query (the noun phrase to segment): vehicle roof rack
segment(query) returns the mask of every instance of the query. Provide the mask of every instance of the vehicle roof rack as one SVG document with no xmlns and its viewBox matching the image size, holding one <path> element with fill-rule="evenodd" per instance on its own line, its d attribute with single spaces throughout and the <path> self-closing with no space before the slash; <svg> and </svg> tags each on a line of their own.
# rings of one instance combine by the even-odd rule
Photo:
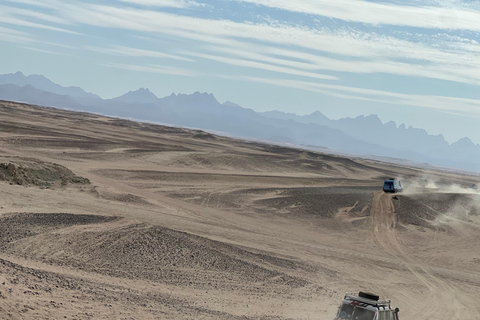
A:
<svg viewBox="0 0 480 320">
<path fill-rule="evenodd" d="M 348 291 L 345 295 L 345 299 L 355 300 L 356 301 L 379 307 L 383 306 L 384 307 L 390 307 L 391 300 L 387 299 L 383 299 L 375 300 L 362 297 L 360 297 L 358 293 L 354 293 L 352 292 L 348 293 Z"/>
</svg>

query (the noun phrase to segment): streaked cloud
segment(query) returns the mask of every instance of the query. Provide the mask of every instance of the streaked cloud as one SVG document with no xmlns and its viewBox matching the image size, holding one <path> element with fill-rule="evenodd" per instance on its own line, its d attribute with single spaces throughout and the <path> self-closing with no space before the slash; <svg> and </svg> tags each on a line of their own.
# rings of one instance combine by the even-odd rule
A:
<svg viewBox="0 0 480 320">
<path fill-rule="evenodd" d="M 0 41 L 12 42 L 19 43 L 26 43 L 33 42 L 33 41 L 27 33 L 12 29 L 1 27 L 0 28 Z"/>
<path fill-rule="evenodd" d="M 242 57 L 245 59 L 255 60 L 288 67 L 294 70 L 300 69 L 313 71 L 318 70 L 324 70 L 355 73 L 382 73 L 408 76 L 423 77 L 475 84 L 480 84 L 479 71 L 480 73 L 480 60 L 473 61 L 469 59 L 457 59 L 455 66 L 448 67 L 443 63 L 448 59 L 429 61 L 428 65 L 417 63 L 408 63 L 383 59 L 358 60 L 336 59 L 308 53 L 271 47 L 259 46 L 252 46 L 249 50 L 236 47 L 217 46 L 209 48 L 211 52 L 224 53 L 229 55 Z M 446 57 L 444 58 L 454 59 L 458 57 Z M 224 62 L 221 58 L 216 61 Z"/>
<path fill-rule="evenodd" d="M 69 22 L 63 18 L 43 13 L 36 11 L 18 8 L 16 7 L 11 7 L 3 5 L 0 5 L 0 12 L 3 17 L 12 16 L 20 16 L 39 19 L 44 21 L 59 24 L 68 24 Z"/>
<path fill-rule="evenodd" d="M 223 78 L 237 80 L 262 83 L 282 87 L 291 88 L 320 93 L 344 99 L 369 101 L 403 106 L 408 105 L 448 112 L 454 112 L 469 116 L 474 116 L 480 119 L 480 100 L 444 96 L 428 95 L 406 94 L 385 91 L 351 87 L 338 85 L 323 84 L 315 82 L 302 81 L 286 79 L 276 79 L 256 77 L 233 76 L 227 75 L 219 75 Z"/>
<path fill-rule="evenodd" d="M 0 7 L 0 21 L 2 24 L 15 25 L 33 28 L 37 28 L 47 30 L 65 33 L 74 34 L 79 34 L 78 32 L 72 31 L 67 29 L 54 26 L 25 20 L 24 16 L 25 17 L 33 17 L 51 22 L 53 22 L 49 20 L 65 21 L 61 18 L 53 18 L 49 15 L 41 14 L 31 10 L 15 9 L 17 8 L 11 9 L 4 7 Z"/>
<path fill-rule="evenodd" d="M 22 47 L 28 50 L 30 50 L 47 54 L 59 55 L 68 56 L 73 56 L 70 54 L 64 53 L 62 52 L 54 51 L 43 49 L 42 49 L 35 47 L 31 47 L 25 46 L 27 47 Z"/>
<path fill-rule="evenodd" d="M 359 0 L 318 0 L 314 1 L 306 0 L 298 0 L 294 1 L 286 0 L 238 0 L 241 1 L 292 12 L 311 14 L 348 21 L 351 21 L 376 25 L 392 25 L 436 29 L 448 29 L 480 31 L 480 12 L 463 8 L 459 8 L 417 5 L 401 5 Z"/>
<path fill-rule="evenodd" d="M 147 50 L 115 45 L 111 48 L 104 48 L 88 46 L 86 48 L 90 50 L 102 53 L 121 56 L 140 57 L 147 57 L 165 59 L 170 59 L 186 61 L 192 62 L 193 60 L 189 58 L 184 57 L 177 55 L 169 54 L 158 51 Z"/>
<path fill-rule="evenodd" d="M 420 77 L 427 77 L 474 84 L 480 83 L 480 63 L 475 57 L 480 51 L 480 46 L 478 42 L 465 39 L 439 39 L 434 43 L 412 42 L 390 36 L 354 31 L 334 31 L 295 27 L 278 24 L 274 25 L 242 23 L 225 20 L 204 19 L 161 12 L 134 8 L 116 7 L 87 3 L 71 2 L 67 3 L 45 0 L 49 4 L 56 3 L 55 10 L 62 19 L 75 23 L 107 28 L 118 28 L 126 30 L 165 34 L 206 43 L 213 43 L 222 48 L 238 49 L 239 43 L 245 47 L 244 54 L 251 55 L 247 44 L 253 40 L 262 42 L 273 51 L 279 46 L 296 48 L 290 52 L 307 55 L 301 50 L 316 50 L 318 58 L 309 61 L 318 70 L 328 70 L 344 72 L 365 73 L 379 72 Z M 314 12 L 318 5 L 303 0 L 296 9 Z M 220 62 L 239 65 L 240 61 L 225 50 L 229 55 L 216 60 Z M 284 59 L 282 66 L 303 69 L 293 61 L 289 62 Z M 266 67 L 245 58 L 243 64 L 253 67 Z M 287 9 L 293 6 L 285 1 L 279 0 L 277 7 Z M 337 59 L 322 57 L 322 52 L 338 55 Z M 302 74 L 312 76 L 312 72 L 298 70 L 290 74 Z M 206 57 L 219 56 L 215 53 L 197 53 Z M 399 62 L 406 59 L 423 61 L 423 65 L 417 62 Z M 272 2 L 259 0 L 255 2 L 273 6 Z M 344 0 L 333 6 L 342 7 L 349 1 Z M 382 8 L 392 6 L 369 3 L 364 6 L 376 5 Z M 260 60 L 264 63 L 270 58 L 265 54 Z"/>
<path fill-rule="evenodd" d="M 35 50 L 40 51 L 44 49 L 32 47 L 32 45 L 54 47 L 66 49 L 72 49 L 72 47 L 64 44 L 47 41 L 42 41 L 34 38 L 28 33 L 8 28 L 0 27 L 0 41 L 12 42 L 31 45 L 30 47 L 23 46 L 23 48 L 27 48 L 30 50 Z M 61 53 L 50 51 L 56 54 L 61 54 Z"/>
<path fill-rule="evenodd" d="M 119 69 L 134 71 L 153 73 L 172 75 L 179 76 L 196 77 L 201 75 L 200 73 L 190 70 L 175 67 L 160 65 L 150 65 L 146 66 L 142 65 L 120 64 L 110 63 L 104 63 L 103 66 Z"/>
<path fill-rule="evenodd" d="M 251 60 L 230 58 L 217 55 L 213 55 L 196 53 L 191 53 L 192 56 L 198 57 L 215 61 L 236 66 L 258 69 L 275 72 L 307 77 L 319 79 L 330 80 L 338 80 L 338 78 L 334 76 L 311 72 L 303 71 L 297 69 L 278 66 L 272 64 L 256 62 Z"/>
<path fill-rule="evenodd" d="M 54 3 L 50 2 L 52 1 L 45 0 L 47 1 L 31 0 L 6 0 L 4 1 L 9 2 L 16 5 L 27 5 L 36 7 L 49 8 L 54 8 Z"/>
<path fill-rule="evenodd" d="M 119 0 L 119 1 L 127 3 L 145 6 L 158 7 L 183 8 L 185 8 L 201 6 L 202 5 L 195 1 L 181 0 Z"/>
</svg>

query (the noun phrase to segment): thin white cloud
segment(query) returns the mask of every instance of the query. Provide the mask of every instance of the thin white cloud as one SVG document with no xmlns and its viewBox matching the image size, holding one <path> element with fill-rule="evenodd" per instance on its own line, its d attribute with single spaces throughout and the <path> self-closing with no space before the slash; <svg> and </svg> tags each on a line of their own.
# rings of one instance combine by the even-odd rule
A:
<svg viewBox="0 0 480 320">
<path fill-rule="evenodd" d="M 0 32 L 3 33 L 15 35 L 20 36 L 28 36 L 28 34 L 24 32 L 18 30 L 2 27 L 0 27 Z"/>
<path fill-rule="evenodd" d="M 89 4 L 82 4 L 77 2 L 67 3 L 45 0 L 50 3 L 58 3 L 55 9 L 66 20 L 89 25 L 140 31 L 155 32 L 181 36 L 199 40 L 206 35 L 205 42 L 215 41 L 219 44 L 228 43 L 233 38 L 253 39 L 273 43 L 319 50 L 354 57 L 396 57 L 422 59 L 431 59 L 442 52 L 436 49 L 391 37 L 360 33 L 346 32 L 335 33 L 326 31 L 284 26 L 257 25 L 248 23 L 238 23 L 226 20 L 220 20 L 202 19 L 165 13 L 161 12 L 127 8 L 117 8 L 109 6 Z"/>
<path fill-rule="evenodd" d="M 297 69 L 289 68 L 278 66 L 273 65 L 268 63 L 261 63 L 249 60 L 241 59 L 237 59 L 225 57 L 217 55 L 213 55 L 197 53 L 189 53 L 193 56 L 211 60 L 219 62 L 236 66 L 252 68 L 275 72 L 301 76 L 319 79 L 330 80 L 338 80 L 338 77 L 311 72 L 302 71 Z"/>
<path fill-rule="evenodd" d="M 359 0 L 297 0 L 293 1 L 289 0 L 238 0 L 264 6 L 294 12 L 309 14 L 350 21 L 379 25 L 379 24 L 437 29 L 467 30 L 480 31 L 480 13 L 477 11 L 459 8 L 449 8 L 434 6 L 426 6 L 398 5 Z"/>
<path fill-rule="evenodd" d="M 9 16 L 3 12 L 0 11 L 0 21 L 5 24 L 17 25 L 22 26 L 34 28 L 36 28 L 59 32 L 73 34 L 78 34 L 80 33 L 76 32 L 62 28 L 52 26 L 43 24 L 37 23 L 32 22 L 17 18 L 18 17 Z"/>
<path fill-rule="evenodd" d="M 408 105 L 436 110 L 446 112 L 453 112 L 467 116 L 472 116 L 480 119 L 480 100 L 469 99 L 453 97 L 430 95 L 424 95 L 406 94 L 377 90 L 359 88 L 344 86 L 323 84 L 315 82 L 301 81 L 286 79 L 278 79 L 243 76 L 218 75 L 221 77 L 228 79 L 260 83 L 283 87 L 291 88 L 320 93 L 344 99 L 367 101 L 404 106 Z"/>
<path fill-rule="evenodd" d="M 150 41 L 155 41 L 155 39 L 151 37 L 139 35 L 131 35 L 132 37 L 142 40 L 152 42 Z"/>
<path fill-rule="evenodd" d="M 8 16 L 21 16 L 39 19 L 47 22 L 61 24 L 68 24 L 69 22 L 63 18 L 35 11 L 19 8 L 0 5 L 0 12 L 3 17 Z"/>
<path fill-rule="evenodd" d="M 480 72 L 480 61 L 473 62 L 469 61 L 469 66 L 466 68 L 459 65 L 449 68 L 440 64 L 416 64 L 384 60 L 386 59 L 358 60 L 350 60 L 329 58 L 317 55 L 295 51 L 263 46 L 252 46 L 248 49 L 239 47 L 227 47 L 214 46 L 208 47 L 210 51 L 218 53 L 224 53 L 230 55 L 237 56 L 247 59 L 261 61 L 270 64 L 276 64 L 291 68 L 291 70 L 300 69 L 313 71 L 318 70 L 324 70 L 357 73 L 384 73 L 408 76 L 423 77 L 475 84 L 480 84 L 480 80 L 478 76 Z M 298 71 L 289 73 L 300 75 Z M 217 61 L 228 63 L 221 59 L 217 59 Z M 242 65 L 238 61 L 236 65 Z"/>
<path fill-rule="evenodd" d="M 238 42 L 261 41 L 272 46 L 278 45 L 291 47 L 298 51 L 305 49 L 319 50 L 319 55 L 323 51 L 346 57 L 376 59 L 381 62 L 386 62 L 390 59 L 413 59 L 440 64 L 440 68 L 455 66 L 470 66 L 476 52 L 480 47 L 477 43 L 463 44 L 464 49 L 470 46 L 471 52 L 462 52 L 457 49 L 452 51 L 450 46 L 448 51 L 434 46 L 397 39 L 392 37 L 354 32 L 347 32 L 335 33 L 326 31 L 284 26 L 259 25 L 221 20 L 202 19 L 165 13 L 161 12 L 127 8 L 116 8 L 109 6 L 90 4 L 72 3 L 56 3 L 59 5 L 55 8 L 64 19 L 83 24 L 109 28 L 119 28 L 128 30 L 153 32 L 181 37 L 202 42 L 209 42 L 224 46 L 228 46 Z M 442 79 L 470 83 L 477 81 L 480 76 L 470 75 L 465 76 L 463 71 L 458 75 L 448 75 L 451 71 L 443 72 L 439 71 Z M 429 70 L 422 73 L 430 77 L 435 77 L 435 70 Z M 396 64 L 400 67 L 392 67 L 390 62 L 390 70 L 404 70 L 405 65 Z M 416 71 L 417 76 L 423 76 L 421 71 Z M 51 3 L 56 2 L 52 0 L 44 0 Z M 410 69 L 414 70 L 416 66 L 412 65 Z"/>
<path fill-rule="evenodd" d="M 34 7 L 49 8 L 53 8 L 56 6 L 55 5 L 48 1 L 30 0 L 6 0 L 4 1 L 9 2 L 18 5 L 20 4 L 34 6 Z"/>
<path fill-rule="evenodd" d="M 67 49 L 72 49 L 72 47 L 67 45 L 48 41 L 47 42 L 32 38 L 32 36 L 28 33 L 8 28 L 0 27 L 0 41 L 12 42 L 26 44 L 34 44 L 44 46 L 52 46 Z M 43 49 L 35 48 L 38 51 Z M 31 49 L 34 47 L 29 47 L 27 48 Z M 23 47 L 26 48 L 28 47 Z"/>
<path fill-rule="evenodd" d="M 17 43 L 29 43 L 34 42 L 27 33 L 12 29 L 8 28 L 0 27 L 0 41 L 12 42 Z"/>
<path fill-rule="evenodd" d="M 165 58 L 193 62 L 193 60 L 188 58 L 183 57 L 178 55 L 168 54 L 163 52 L 157 51 L 147 50 L 122 46 L 114 46 L 111 48 L 104 48 L 88 46 L 87 45 L 86 49 L 107 54 L 122 56 L 137 57 L 146 57 L 159 58 L 163 59 Z"/>
<path fill-rule="evenodd" d="M 36 42 L 43 45 L 48 46 L 53 46 L 68 49 L 73 49 L 75 48 L 69 45 L 53 42 L 47 42 L 38 40 L 34 41 Z"/>
<path fill-rule="evenodd" d="M 179 68 L 169 66 L 155 65 L 144 66 L 140 65 L 122 64 L 112 64 L 106 63 L 108 64 L 100 64 L 107 67 L 108 67 L 126 70 L 153 73 L 172 75 L 180 76 L 195 77 L 202 75 L 195 71 Z"/>
<path fill-rule="evenodd" d="M 28 50 L 30 50 L 43 53 L 56 55 L 71 56 L 73 55 L 69 54 L 68 54 L 60 52 L 48 50 L 38 48 L 34 47 L 22 47 Z"/>
<path fill-rule="evenodd" d="M 186 8 L 202 6 L 202 5 L 195 1 L 179 0 L 119 0 L 119 1 L 127 3 L 145 6 L 156 7 L 160 7 L 181 8 Z"/>
</svg>

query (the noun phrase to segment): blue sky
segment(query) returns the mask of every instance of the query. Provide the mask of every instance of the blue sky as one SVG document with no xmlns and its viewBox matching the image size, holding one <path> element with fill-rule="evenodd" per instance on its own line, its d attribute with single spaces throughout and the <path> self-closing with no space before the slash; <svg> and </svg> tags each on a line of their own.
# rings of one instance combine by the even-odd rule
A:
<svg viewBox="0 0 480 320">
<path fill-rule="evenodd" d="M 210 92 L 221 102 L 228 100 L 258 111 L 276 110 L 305 114 L 318 110 L 333 118 L 375 113 L 385 122 L 391 120 L 423 128 L 433 134 L 443 134 L 450 143 L 468 135 L 475 143 L 480 143 L 480 19 L 480 1 L 430 0 L 380 1 L 338 0 L 117 0 L 79 1 L 57 0 L 0 0 L 0 74 L 21 71 L 26 74 L 42 74 L 59 84 L 79 86 L 104 98 L 110 98 L 144 86 L 160 97 L 174 93 Z"/>
</svg>

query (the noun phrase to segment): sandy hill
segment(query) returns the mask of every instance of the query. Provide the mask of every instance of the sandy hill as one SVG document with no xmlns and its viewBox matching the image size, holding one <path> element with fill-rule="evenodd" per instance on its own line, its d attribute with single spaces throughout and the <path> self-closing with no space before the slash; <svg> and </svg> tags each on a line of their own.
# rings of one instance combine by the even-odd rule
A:
<svg viewBox="0 0 480 320">
<path fill-rule="evenodd" d="M 0 318 L 11 319 L 332 319 L 345 291 L 370 290 L 392 300 L 400 309 L 401 319 L 477 319 L 480 309 L 477 303 L 480 285 L 480 196 L 473 186 L 479 177 L 310 152 L 303 150 L 227 138 L 200 131 L 169 127 L 3 101 L 0 107 Z M 383 179 L 398 176 L 404 183 L 406 192 L 396 195 L 381 192 Z"/>
</svg>

